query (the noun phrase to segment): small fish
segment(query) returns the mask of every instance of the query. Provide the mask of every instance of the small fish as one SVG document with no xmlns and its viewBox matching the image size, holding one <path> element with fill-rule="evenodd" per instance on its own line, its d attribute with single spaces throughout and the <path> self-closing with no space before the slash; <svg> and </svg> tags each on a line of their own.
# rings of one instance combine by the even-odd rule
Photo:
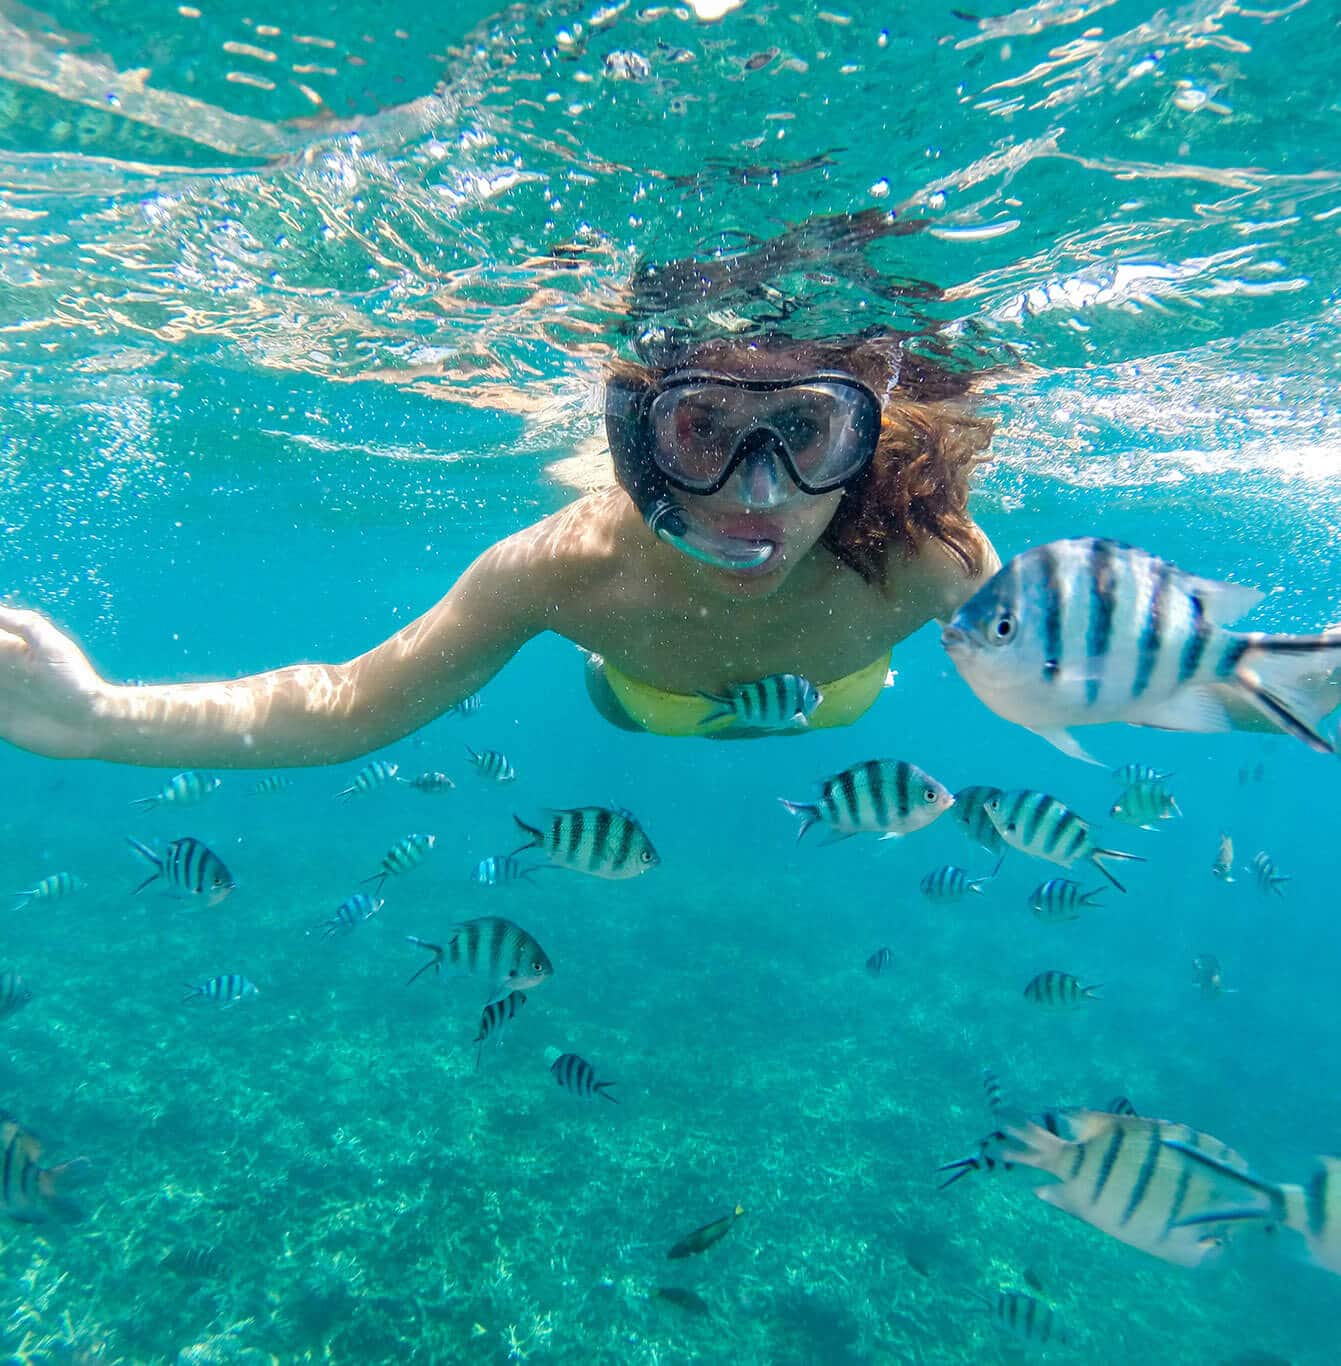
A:
<svg viewBox="0 0 1341 1366">
<path fill-rule="evenodd" d="M 1341 640 L 1331 635 L 1298 636 L 1232 632 L 1225 627 L 1262 600 L 1258 589 L 1196 577 L 1143 550 L 1106 539 L 1077 538 L 1057 541 L 1018 554 L 960 608 L 942 634 L 943 643 L 960 672 L 981 701 L 1005 718 L 1027 727 L 1071 756 L 1089 759 L 1068 728 L 1114 721 L 1194 732 L 1227 731 L 1233 726 L 1226 702 L 1247 703 L 1278 729 L 1327 754 L 1334 746 L 1318 729 L 1334 702 L 1331 691 L 1310 686 L 1310 680 L 1341 664 Z"/>
<path fill-rule="evenodd" d="M 1127 763 L 1112 771 L 1112 775 L 1119 784 L 1125 787 L 1130 787 L 1140 783 L 1148 783 L 1163 784 L 1173 777 L 1172 772 L 1160 771 L 1141 763 Z"/>
<path fill-rule="evenodd" d="M 430 771 L 419 774 L 409 781 L 409 785 L 417 791 L 427 795 L 436 795 L 454 789 L 456 785 L 448 775 L 439 771 Z"/>
<path fill-rule="evenodd" d="M 701 1296 L 690 1290 L 681 1287 L 659 1286 L 652 1291 L 650 1298 L 667 1302 L 689 1313 L 703 1317 L 711 1316 L 711 1308 Z"/>
<path fill-rule="evenodd" d="M 408 935 L 408 941 L 430 952 L 432 957 L 411 976 L 407 985 L 430 969 L 437 975 L 445 962 L 459 972 L 486 977 L 490 984 L 489 1004 L 501 1000 L 511 992 L 536 987 L 553 975 L 554 969 L 548 956 L 532 935 L 516 924 L 500 917 L 486 916 L 463 922 L 453 927 L 446 944 L 442 946 Z"/>
<path fill-rule="evenodd" d="M 973 878 L 964 869 L 952 864 L 944 865 L 922 877 L 919 890 L 929 899 L 940 904 L 956 904 L 971 894 L 981 894 L 984 885 L 992 881 L 1001 868 L 999 863 L 993 873 Z"/>
<path fill-rule="evenodd" d="M 1041 792 L 1021 789 L 1005 792 L 985 802 L 984 809 L 1006 843 L 1021 851 L 1069 868 L 1079 861 L 1088 861 L 1120 891 L 1126 890 L 1103 862 L 1107 859 L 1144 862 L 1144 857 L 1097 846 L 1091 836 L 1091 826 L 1057 799 Z"/>
<path fill-rule="evenodd" d="M 1050 970 L 1039 974 L 1031 980 L 1024 990 L 1025 998 L 1036 1005 L 1071 1008 L 1082 1004 L 1085 999 L 1101 999 L 1096 994 L 1102 988 L 1098 985 L 1083 986 L 1079 979 L 1065 972 Z"/>
<path fill-rule="evenodd" d="M 809 718 L 822 702 L 822 693 L 803 676 L 791 673 L 771 674 L 752 683 L 730 685 L 725 696 L 701 691 L 700 696 L 715 705 L 716 710 L 704 717 L 700 725 L 706 725 L 730 717 L 737 726 L 761 730 L 784 730 L 807 726 Z"/>
<path fill-rule="evenodd" d="M 69 872 L 59 872 L 42 878 L 31 888 L 13 894 L 16 900 L 12 910 L 17 911 L 23 909 L 33 902 L 56 902 L 87 888 L 87 884 L 81 877 Z"/>
<path fill-rule="evenodd" d="M 188 1245 L 184 1247 L 171 1247 L 158 1262 L 159 1267 L 189 1278 L 202 1280 L 219 1278 L 225 1271 L 225 1261 L 219 1250 L 211 1245 Z"/>
<path fill-rule="evenodd" d="M 563 1053 L 554 1060 L 549 1069 L 559 1085 L 574 1094 L 590 1098 L 596 1095 L 615 1103 L 617 1099 L 608 1093 L 608 1088 L 616 1084 L 612 1082 L 598 1082 L 592 1065 L 575 1053 Z"/>
<path fill-rule="evenodd" d="M 271 774 L 260 779 L 251 790 L 251 796 L 274 796 L 286 791 L 292 787 L 292 779 L 282 774 Z"/>
<path fill-rule="evenodd" d="M 225 864 L 202 842 L 191 837 L 184 837 L 170 842 L 162 855 L 135 839 L 127 837 L 127 841 L 138 855 L 155 869 L 131 894 L 136 895 L 158 879 L 163 879 L 170 894 L 178 898 L 203 900 L 210 908 L 221 903 L 236 886 Z"/>
<path fill-rule="evenodd" d="M 383 759 L 375 759 L 359 770 L 349 785 L 336 794 L 339 798 L 346 799 L 360 795 L 365 795 L 383 786 L 397 777 L 399 770 L 399 764 Z"/>
<path fill-rule="evenodd" d="M 1138 1113 L 1130 1099 L 1125 1096 L 1119 1095 L 1110 1100 L 1104 1108 L 1104 1112 L 1115 1115 L 1136 1117 Z"/>
<path fill-rule="evenodd" d="M 952 816 L 964 829 L 968 837 L 990 853 L 1002 854 L 1007 846 L 985 810 L 986 801 L 1001 795 L 1001 789 L 989 786 L 969 786 L 955 794 Z"/>
<path fill-rule="evenodd" d="M 12 1118 L 0 1115 L 0 1200 L 6 1213 L 14 1220 L 25 1223 L 40 1223 L 53 1216 L 73 1223 L 82 1218 L 82 1211 L 61 1194 L 60 1187 L 63 1179 L 87 1164 L 83 1158 L 45 1169 L 39 1166 L 42 1149 L 40 1141 Z"/>
<path fill-rule="evenodd" d="M 380 890 L 387 877 L 406 873 L 419 865 L 435 847 L 436 836 L 429 834 L 412 834 L 405 837 L 392 846 L 383 857 L 379 871 L 363 881 L 376 883 L 376 890 Z"/>
<path fill-rule="evenodd" d="M 1265 895 L 1273 893 L 1284 899 L 1284 884 L 1291 880 L 1291 876 L 1278 873 L 1275 863 L 1265 851 L 1259 851 L 1253 858 L 1250 868 L 1259 889 Z"/>
<path fill-rule="evenodd" d="M 541 826 L 533 826 L 514 816 L 515 823 L 529 838 L 508 857 L 532 848 L 540 849 L 554 866 L 602 878 L 615 880 L 632 878 L 649 871 L 660 863 L 659 855 L 636 819 L 629 812 L 597 807 L 544 811 Z"/>
<path fill-rule="evenodd" d="M 1067 1336 L 1059 1318 L 1051 1308 L 1036 1298 L 1021 1292 L 1002 1291 L 993 1296 L 980 1296 L 986 1310 L 997 1324 L 1020 1340 L 1034 1344 L 1067 1343 Z"/>
<path fill-rule="evenodd" d="M 494 1001 L 484 1007 L 478 1032 L 473 1042 L 478 1045 L 476 1067 L 478 1071 L 484 1043 L 490 1038 L 499 1036 L 504 1027 L 514 1019 L 527 998 L 524 992 L 514 990 L 501 1000 Z"/>
<path fill-rule="evenodd" d="M 480 861 L 471 873 L 471 880 L 481 885 L 493 887 L 510 884 L 524 880 L 529 882 L 533 875 L 543 869 L 525 865 L 511 855 L 490 856 Z"/>
<path fill-rule="evenodd" d="M 499 783 L 507 783 L 515 780 L 516 774 L 513 766 L 504 753 L 493 750 L 475 751 L 467 746 L 467 753 L 471 762 L 482 776 Z"/>
<path fill-rule="evenodd" d="M 1224 994 L 1234 994 L 1233 990 L 1223 987 L 1223 971 L 1218 958 L 1210 954 L 1198 954 L 1193 961 L 1194 974 L 1193 985 L 1198 987 L 1203 998 L 1211 999 Z"/>
<path fill-rule="evenodd" d="M 1129 786 L 1111 807 L 1109 815 L 1124 822 L 1145 830 L 1153 830 L 1157 828 L 1156 822 L 1182 817 L 1182 813 L 1176 801 L 1158 781 L 1140 781 Z"/>
<path fill-rule="evenodd" d="M 1039 919 L 1049 922 L 1064 922 L 1079 919 L 1082 909 L 1103 905 L 1097 899 L 1103 892 L 1102 888 L 1086 892 L 1079 883 L 1067 878 L 1053 878 L 1047 880 L 1034 889 L 1029 898 L 1029 907 Z"/>
<path fill-rule="evenodd" d="M 445 714 L 465 717 L 474 716 L 481 710 L 482 700 L 478 693 L 468 695 L 445 709 Z"/>
<path fill-rule="evenodd" d="M 1219 880 L 1226 883 L 1234 883 L 1233 874 L 1234 846 L 1231 836 L 1227 833 L 1221 832 L 1219 836 L 1216 858 L 1212 866 L 1212 874 Z"/>
<path fill-rule="evenodd" d="M 32 1000 L 32 993 L 18 974 L 7 971 L 0 974 L 0 1020 L 18 1012 Z"/>
<path fill-rule="evenodd" d="M 161 804 L 171 804 L 181 806 L 195 805 L 222 786 L 219 777 L 205 775 L 195 771 L 186 771 L 173 776 L 157 794 L 132 801 L 131 805 L 141 811 L 147 811 Z"/>
<path fill-rule="evenodd" d="M 996 1115 L 1002 1108 L 1004 1093 L 1002 1085 L 997 1075 L 988 1068 L 983 1074 L 983 1088 L 988 1110 L 992 1115 Z"/>
<path fill-rule="evenodd" d="M 736 1220 L 745 1213 L 744 1208 L 738 1204 L 732 1212 L 691 1232 L 674 1245 L 667 1253 L 667 1257 L 672 1260 L 681 1259 L 704 1251 L 718 1242 L 730 1231 Z"/>
<path fill-rule="evenodd" d="M 892 949 L 888 947 L 881 947 L 866 960 L 866 970 L 871 976 L 877 977 L 894 964 L 894 954 Z"/>
<path fill-rule="evenodd" d="M 1241 766 L 1238 772 L 1238 780 L 1241 786 L 1251 783 L 1259 783 L 1263 781 L 1265 776 L 1265 764 L 1260 760 L 1254 765 L 1247 765 Z"/>
<path fill-rule="evenodd" d="M 349 932 L 379 912 L 385 904 L 381 898 L 376 898 L 365 892 L 356 892 L 338 906 L 330 919 L 322 923 L 323 935 L 328 938 L 338 934 Z"/>
<path fill-rule="evenodd" d="M 242 1000 L 258 994 L 259 989 L 243 975 L 230 973 L 217 976 L 197 985 L 188 984 L 183 1002 L 201 999 L 229 1008 Z"/>
<path fill-rule="evenodd" d="M 914 764 L 905 761 L 869 760 L 824 779 L 818 803 L 809 804 L 780 799 L 782 806 L 799 819 L 798 842 L 814 824 L 826 824 L 832 832 L 826 844 L 863 833 L 877 833 L 883 838 L 895 838 L 924 828 L 953 807 L 955 800 L 946 787 Z"/>
</svg>

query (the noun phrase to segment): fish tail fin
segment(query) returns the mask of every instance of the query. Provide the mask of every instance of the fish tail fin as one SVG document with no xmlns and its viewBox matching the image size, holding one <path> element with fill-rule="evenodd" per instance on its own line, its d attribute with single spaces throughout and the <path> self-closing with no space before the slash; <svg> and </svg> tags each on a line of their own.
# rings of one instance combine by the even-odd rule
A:
<svg viewBox="0 0 1341 1366">
<path fill-rule="evenodd" d="M 376 883 L 373 889 L 374 893 L 380 892 L 389 874 L 384 869 L 366 878 L 361 880 L 360 885 L 365 885 L 369 883 Z"/>
<path fill-rule="evenodd" d="M 614 1103 L 618 1103 L 617 1098 L 608 1093 L 607 1089 L 617 1083 L 608 1081 L 595 1083 L 594 1091 L 605 1099 Z"/>
<path fill-rule="evenodd" d="M 72 1187 L 76 1188 L 88 1177 L 93 1165 L 86 1157 L 79 1157 L 43 1171 L 38 1175 L 38 1190 L 44 1205 L 50 1213 L 67 1222 L 79 1222 L 86 1216 L 81 1206 L 71 1199 L 66 1192 Z"/>
<path fill-rule="evenodd" d="M 1003 1144 L 1007 1145 L 1011 1162 L 1049 1172 L 1058 1172 L 1067 1149 L 1073 1145 L 1050 1127 L 1046 1127 L 1025 1116 L 1018 1115 L 1002 1119 L 1000 1134 Z M 1052 1118 L 1046 1117 L 1050 1126 Z"/>
<path fill-rule="evenodd" d="M 712 704 L 715 709 L 703 717 L 698 724 L 702 726 L 714 723 L 721 719 L 734 717 L 735 710 L 729 698 L 725 696 L 699 690 L 696 695 L 703 700 Z"/>
<path fill-rule="evenodd" d="M 1284 897 L 1284 884 L 1288 883 L 1291 879 L 1291 875 L 1273 874 L 1270 879 L 1270 889 L 1283 899 Z"/>
<path fill-rule="evenodd" d="M 1101 874 L 1106 877 L 1118 891 L 1125 893 L 1126 888 L 1103 862 L 1104 858 L 1125 861 L 1147 861 L 1144 856 L 1137 855 L 1121 851 L 1103 848 L 1095 848 L 1090 855 L 1090 860 Z"/>
<path fill-rule="evenodd" d="M 527 835 L 527 841 L 512 852 L 511 857 L 533 848 L 543 848 L 544 842 L 544 833 L 537 827 L 529 824 L 514 813 L 514 822 L 523 833 Z"/>
<path fill-rule="evenodd" d="M 148 846 L 132 837 L 126 837 L 128 843 L 132 848 L 154 871 L 132 890 L 131 895 L 136 896 L 163 874 L 163 864 L 160 855 Z"/>
<path fill-rule="evenodd" d="M 1242 1170 L 1192 1145 L 1178 1139 L 1161 1139 L 1163 1147 L 1177 1152 L 1187 1159 L 1213 1172 L 1234 1186 L 1266 1197 L 1269 1206 L 1235 1207 L 1206 1212 L 1177 1221 L 1174 1227 L 1182 1227 L 1198 1224 L 1239 1221 L 1252 1218 L 1285 1221 L 1287 1202 L 1285 1188 L 1262 1178 L 1249 1171 Z"/>
<path fill-rule="evenodd" d="M 1103 984 L 1096 984 L 1081 987 L 1082 996 L 1089 999 L 1100 1000 L 1104 999 L 1098 994 L 1103 988 Z"/>
<path fill-rule="evenodd" d="M 442 947 L 414 936 L 406 935 L 407 941 L 418 947 L 429 951 L 432 956 L 408 979 L 406 985 L 410 985 L 428 970 L 433 969 L 437 974 L 445 957 L 445 951 Z"/>
<path fill-rule="evenodd" d="M 152 809 L 158 805 L 161 799 L 158 795 L 155 795 L 132 800 L 129 804 L 137 812 L 142 813 Z"/>
<path fill-rule="evenodd" d="M 36 895 L 35 889 L 10 894 L 13 899 L 13 903 L 10 908 L 11 913 L 15 913 L 24 909 L 33 901 Z"/>
<path fill-rule="evenodd" d="M 1341 702 L 1341 688 L 1332 676 L 1341 666 L 1341 639 L 1332 633 L 1314 636 L 1252 634 L 1247 637 L 1248 647 L 1229 680 L 1240 694 L 1279 729 L 1298 738 L 1317 752 L 1336 753 L 1335 742 L 1321 733 L 1320 727 L 1325 717 Z"/>
<path fill-rule="evenodd" d="M 1103 895 L 1105 889 L 1101 888 L 1097 888 L 1090 891 L 1082 892 L 1080 899 L 1080 904 L 1085 906 L 1100 907 L 1104 904 L 1097 899 Z"/>
<path fill-rule="evenodd" d="M 818 805 L 794 802 L 784 798 L 779 798 L 780 802 L 789 813 L 798 818 L 800 824 L 797 836 L 798 843 L 811 827 L 818 823 L 820 819 L 820 814 Z"/>
<path fill-rule="evenodd" d="M 203 995 L 202 989 L 199 985 L 191 984 L 186 984 L 186 990 L 185 994 L 182 998 L 183 1004 Z"/>
</svg>

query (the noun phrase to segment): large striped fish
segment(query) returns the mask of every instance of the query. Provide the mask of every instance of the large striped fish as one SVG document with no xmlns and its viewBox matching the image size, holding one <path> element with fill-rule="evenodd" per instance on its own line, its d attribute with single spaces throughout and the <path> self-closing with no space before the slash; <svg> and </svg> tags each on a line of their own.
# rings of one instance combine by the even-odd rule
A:
<svg viewBox="0 0 1341 1366">
<path fill-rule="evenodd" d="M 486 916 L 463 922 L 453 927 L 445 945 L 437 945 L 413 936 L 406 936 L 409 941 L 432 955 L 409 979 L 410 984 L 429 969 L 439 974 L 444 964 L 459 973 L 485 977 L 490 982 L 490 995 L 486 1005 L 502 1000 L 511 993 L 536 987 L 553 975 L 554 969 L 551 960 L 532 935 L 516 924 L 502 917 Z"/>
<path fill-rule="evenodd" d="M 43 1149 L 40 1141 L 11 1117 L 0 1115 L 0 1204 L 11 1218 L 24 1223 L 40 1223 L 53 1216 L 72 1222 L 82 1218 L 82 1211 L 60 1193 L 61 1178 L 86 1165 L 82 1158 L 51 1168 L 43 1168 L 38 1164 Z"/>
<path fill-rule="evenodd" d="M 862 833 L 877 833 L 883 838 L 894 838 L 926 827 L 954 805 L 955 799 L 945 786 L 914 764 L 905 761 L 869 760 L 823 780 L 817 803 L 802 803 L 780 798 L 781 804 L 800 821 L 798 840 L 815 824 L 826 824 L 832 832 L 827 844 Z"/>
<path fill-rule="evenodd" d="M 1000 716 L 1031 729 L 1070 755 L 1090 759 L 1068 730 L 1074 726 L 1118 721 L 1173 730 L 1208 732 L 1230 730 L 1234 702 L 1256 710 L 1277 727 L 1324 753 L 1335 748 L 1318 726 L 1341 698 L 1327 677 L 1341 662 L 1341 633 L 1307 636 L 1231 632 L 1224 625 L 1244 615 L 1262 599 L 1258 589 L 1195 577 L 1140 549 L 1105 539 L 1079 538 L 1051 542 L 1016 556 L 960 608 L 943 632 L 943 643 L 963 678 L 982 701 Z"/>
<path fill-rule="evenodd" d="M 612 880 L 628 879 L 641 875 L 659 864 L 660 858 L 647 835 L 633 815 L 626 811 L 595 807 L 545 811 L 540 826 L 531 825 L 514 815 L 515 824 L 528 836 L 527 842 L 511 853 L 510 858 L 532 847 L 541 850 L 553 866 Z"/>
<path fill-rule="evenodd" d="M 1190 1161 L 1188 1169 L 1208 1172 L 1236 1189 L 1245 1197 L 1236 1204 L 1188 1214 L 1179 1220 L 1179 1228 L 1186 1231 L 1230 1221 L 1260 1220 L 1278 1223 L 1303 1236 L 1310 1259 L 1324 1269 L 1341 1276 L 1341 1159 L 1326 1156 L 1318 1158 L 1318 1166 L 1307 1186 L 1271 1183 L 1171 1134 L 1165 1141 L 1165 1148 Z"/>
<path fill-rule="evenodd" d="M 1126 889 L 1105 865 L 1104 860 L 1146 861 L 1141 856 L 1097 846 L 1091 836 L 1090 824 L 1057 799 L 1045 793 L 1021 789 L 1002 793 L 984 802 L 984 810 L 1006 843 L 1021 851 L 1065 867 L 1084 861 L 1091 863 L 1121 892 Z"/>
</svg>

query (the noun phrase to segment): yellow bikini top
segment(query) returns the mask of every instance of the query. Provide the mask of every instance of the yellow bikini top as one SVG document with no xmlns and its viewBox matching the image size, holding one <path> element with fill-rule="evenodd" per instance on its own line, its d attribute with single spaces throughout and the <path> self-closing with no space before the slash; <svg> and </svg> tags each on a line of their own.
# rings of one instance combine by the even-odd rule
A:
<svg viewBox="0 0 1341 1366">
<path fill-rule="evenodd" d="M 699 695 L 672 693 L 629 677 L 606 661 L 604 667 L 605 678 L 612 692 L 631 720 L 650 733 L 669 736 L 708 736 L 735 728 L 734 718 L 725 715 L 705 724 L 707 718 L 719 705 Z M 807 720 L 809 728 L 833 728 L 852 724 L 873 705 L 885 684 L 889 659 L 883 655 L 860 670 L 835 681 L 818 685 L 823 700 Z"/>
</svg>

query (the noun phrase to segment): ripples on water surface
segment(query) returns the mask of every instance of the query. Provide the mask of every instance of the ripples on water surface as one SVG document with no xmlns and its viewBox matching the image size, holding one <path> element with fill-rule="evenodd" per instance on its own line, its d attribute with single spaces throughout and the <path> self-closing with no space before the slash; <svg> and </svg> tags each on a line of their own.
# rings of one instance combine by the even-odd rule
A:
<svg viewBox="0 0 1341 1366">
<path fill-rule="evenodd" d="M 887 209 L 930 230 L 840 251 L 811 224 L 786 287 L 806 327 L 940 324 L 967 361 L 998 366 L 989 390 L 1001 427 L 979 508 L 1002 549 L 1087 530 L 1138 539 L 1198 570 L 1275 588 L 1260 620 L 1305 628 L 1337 619 L 1341 349 L 1338 22 L 1334 5 L 1096 3 L 812 9 L 746 0 L 717 20 L 680 5 L 417 6 L 49 4 L 43 12 L 0 0 L 0 518 L 5 586 L 60 615 L 114 675 L 210 674 L 355 651 L 431 601 L 478 548 L 568 496 L 545 469 L 597 437 L 599 364 L 614 348 L 637 261 L 739 253 L 815 216 Z M 474 1083 L 463 994 L 447 1034 L 439 1010 L 393 996 L 414 911 L 365 928 L 369 957 L 314 954 L 300 933 L 345 893 L 317 879 L 326 842 L 371 838 L 348 813 L 328 817 L 323 774 L 265 828 L 239 795 L 202 823 L 268 873 L 207 955 L 195 927 L 125 906 L 126 864 L 81 810 L 119 813 L 158 776 L 4 759 L 17 789 L 43 795 L 9 817 L 5 874 L 16 885 L 65 861 L 96 875 L 100 889 L 62 923 L 68 963 L 30 916 L 9 930 L 44 998 L 7 1026 L 6 1102 L 99 1161 L 99 1216 L 60 1240 L 0 1229 L 10 1350 L 75 1359 L 169 1359 L 183 1344 L 225 1334 L 189 1359 L 410 1359 L 691 1360 L 993 1360 L 999 1342 L 965 1306 L 973 1289 L 1030 1268 L 1089 1339 L 1091 1359 L 1217 1361 L 1248 1340 L 1331 1361 L 1337 1284 L 1252 1258 L 1209 1287 L 1055 1220 L 1020 1189 L 936 1202 L 925 1172 L 975 1133 L 977 1067 L 1010 1062 L 1043 1100 L 1099 1100 L 1122 1087 L 1247 1148 L 1254 1136 L 1293 1159 L 1335 1141 L 1341 1113 L 1316 1111 L 1334 975 L 1298 945 L 1326 930 L 1323 892 L 1336 878 L 1318 826 L 1336 798 L 1331 769 L 1238 739 L 1137 742 L 1195 773 L 1188 823 L 1088 950 L 1126 983 L 1098 1023 L 1020 1033 L 1014 996 L 985 965 L 1017 945 L 999 926 L 888 909 L 938 857 L 966 858 L 948 830 L 916 850 L 855 854 L 851 887 L 813 886 L 814 861 L 791 862 L 771 799 L 905 734 L 887 719 L 788 756 L 641 748 L 575 721 L 579 758 L 550 752 L 552 710 L 583 705 L 568 653 L 539 646 L 492 691 L 493 736 L 543 776 L 521 801 L 634 801 L 672 853 L 659 889 L 544 888 L 536 900 L 576 984 L 498 1056 L 591 1037 L 632 1101 L 615 1117 L 559 1110 L 503 1070 Z M 1104 784 L 988 721 L 961 697 L 942 747 L 916 756 L 950 781 L 1052 782 L 1106 801 Z M 665 1274 L 659 1247 L 739 1196 L 753 1213 L 699 1285 L 720 1316 L 710 1327 L 641 1298 Z M 1268 924 L 1255 903 L 1210 901 L 1214 830 L 1235 821 L 1245 843 L 1274 836 L 1304 890 Z M 1214 1026 L 1170 984 L 1213 935 L 1225 958 L 1255 970 L 1253 1008 Z M 508 830 L 508 806 L 435 817 L 450 849 L 419 890 L 477 915 L 458 875 Z M 268 979 L 253 1013 L 183 1020 L 170 1006 L 182 975 L 228 965 Z M 848 969 L 885 938 L 905 955 L 903 985 L 880 1000 Z M 910 709 L 935 700 L 945 661 L 919 641 L 900 675 Z M 709 834 L 682 814 L 685 789 L 748 811 Z M 376 844 L 427 818 L 400 797 L 375 818 Z M 428 731 L 423 767 L 450 766 L 464 729 Z M 1265 752 L 1269 784 L 1237 788 L 1235 770 Z M 779 1042 L 777 1004 L 815 1027 Z M 274 1057 L 253 1053 L 255 1020 L 266 1019 Z M 972 767 L 990 733 L 993 773 Z"/>
</svg>

